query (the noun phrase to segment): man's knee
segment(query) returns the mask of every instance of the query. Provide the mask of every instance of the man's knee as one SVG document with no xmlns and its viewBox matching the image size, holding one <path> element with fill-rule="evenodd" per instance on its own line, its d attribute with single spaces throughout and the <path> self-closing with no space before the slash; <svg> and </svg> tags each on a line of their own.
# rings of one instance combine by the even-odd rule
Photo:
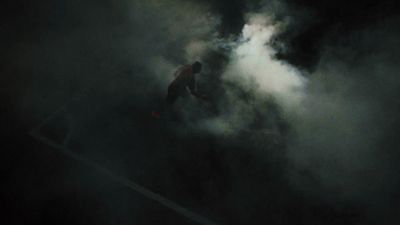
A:
<svg viewBox="0 0 400 225">
<path fill-rule="evenodd" d="M 176 100 L 176 97 L 175 97 L 171 95 L 167 95 L 166 101 L 168 105 L 169 105 L 173 104 Z"/>
<path fill-rule="evenodd" d="M 166 98 L 167 104 L 169 104 L 169 105 L 174 103 L 177 99 L 179 97 L 179 93 L 175 90 L 171 89 L 168 89 L 167 97 Z"/>
</svg>

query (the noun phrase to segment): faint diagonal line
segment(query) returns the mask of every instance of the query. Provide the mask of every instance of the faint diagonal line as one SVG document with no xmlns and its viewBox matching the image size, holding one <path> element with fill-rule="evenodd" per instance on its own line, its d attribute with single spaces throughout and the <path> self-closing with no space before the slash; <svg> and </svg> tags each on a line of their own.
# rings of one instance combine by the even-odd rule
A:
<svg viewBox="0 0 400 225">
<path fill-rule="evenodd" d="M 34 132 L 38 131 L 42 127 L 48 123 L 60 113 L 66 109 L 66 106 L 73 100 L 70 100 L 68 101 L 61 106 L 49 116 L 45 119 L 40 122 L 40 124 L 33 128 L 31 132 L 33 132 L 34 130 Z"/>
<path fill-rule="evenodd" d="M 83 157 L 78 154 L 74 153 L 65 146 L 61 145 L 50 139 L 42 135 L 34 130 L 32 130 L 29 134 L 38 140 L 58 150 L 63 154 L 75 160 L 80 162 L 85 165 L 90 167 L 100 173 L 128 188 L 135 191 L 149 199 L 153 200 L 166 207 L 178 213 L 196 223 L 204 225 L 217 225 L 216 223 L 176 203 L 148 189 L 143 186 L 136 183 L 122 176 L 115 174 L 114 173 L 95 162 L 87 159 Z"/>
<path fill-rule="evenodd" d="M 83 90 L 84 93 L 74 97 L 68 100 L 48 117 L 30 131 L 30 135 L 42 142 L 58 150 L 63 154 L 75 160 L 80 162 L 85 165 L 90 167 L 98 172 L 123 185 L 137 192 L 147 198 L 153 200 L 166 207 L 178 213 L 196 223 L 204 225 L 217 225 L 216 223 L 164 197 L 122 176 L 114 174 L 114 173 L 95 162 L 87 159 L 73 152 L 65 146 L 58 143 L 40 134 L 40 128 L 48 123 L 60 113 L 65 110 L 70 103 L 76 101 L 89 94 L 88 91 L 91 88 Z"/>
</svg>

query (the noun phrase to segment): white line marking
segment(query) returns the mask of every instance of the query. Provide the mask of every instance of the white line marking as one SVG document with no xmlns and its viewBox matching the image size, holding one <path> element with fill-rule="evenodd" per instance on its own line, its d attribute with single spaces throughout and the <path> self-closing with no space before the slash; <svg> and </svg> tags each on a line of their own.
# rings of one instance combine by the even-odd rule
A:
<svg viewBox="0 0 400 225">
<path fill-rule="evenodd" d="M 30 133 L 31 136 L 44 143 L 58 150 L 65 155 L 75 160 L 80 162 L 85 165 L 90 167 L 113 180 L 141 194 L 149 199 L 153 200 L 166 207 L 174 211 L 199 224 L 206 225 L 217 225 L 216 223 L 170 200 L 148 189 L 143 186 L 136 183 L 122 176 L 114 174 L 114 173 L 95 162 L 82 157 L 78 154 L 74 153 L 64 145 L 59 144 L 52 140 L 36 132 L 38 130 L 34 129 Z"/>
</svg>

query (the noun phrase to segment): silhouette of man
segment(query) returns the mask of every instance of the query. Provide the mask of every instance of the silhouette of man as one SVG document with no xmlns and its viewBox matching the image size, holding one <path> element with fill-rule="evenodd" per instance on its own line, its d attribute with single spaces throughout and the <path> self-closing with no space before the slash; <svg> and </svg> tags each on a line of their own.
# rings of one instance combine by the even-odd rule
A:
<svg viewBox="0 0 400 225">
<path fill-rule="evenodd" d="M 167 107 L 173 105 L 176 100 L 180 97 L 187 96 L 188 90 L 194 96 L 199 99 L 206 100 L 205 96 L 198 93 L 197 91 L 195 75 L 201 72 L 202 66 L 200 62 L 197 61 L 192 64 L 186 65 L 178 69 L 175 73 L 175 78 L 170 84 L 168 88 L 167 99 L 166 97 Z"/>
</svg>

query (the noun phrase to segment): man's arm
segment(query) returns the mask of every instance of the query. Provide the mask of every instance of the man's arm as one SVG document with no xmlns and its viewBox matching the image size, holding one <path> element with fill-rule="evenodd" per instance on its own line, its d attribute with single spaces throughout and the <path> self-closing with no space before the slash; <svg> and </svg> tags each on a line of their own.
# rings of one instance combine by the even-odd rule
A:
<svg viewBox="0 0 400 225">
<path fill-rule="evenodd" d="M 206 96 L 202 95 L 201 94 L 197 92 L 195 77 L 193 76 L 189 83 L 188 87 L 190 91 L 191 94 L 197 98 L 204 100 L 206 100 Z"/>
</svg>

